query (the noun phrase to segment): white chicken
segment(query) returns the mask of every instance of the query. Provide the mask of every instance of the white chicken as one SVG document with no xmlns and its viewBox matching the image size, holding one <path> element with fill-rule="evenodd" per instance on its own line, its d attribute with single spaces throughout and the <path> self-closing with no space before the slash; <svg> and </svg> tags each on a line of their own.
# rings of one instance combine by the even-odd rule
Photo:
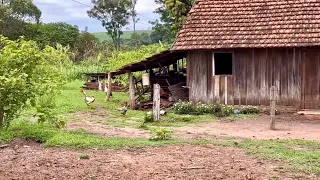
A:
<svg viewBox="0 0 320 180">
<path fill-rule="evenodd" d="M 86 92 L 82 89 L 81 92 L 84 96 L 84 100 L 87 105 L 90 106 L 90 104 L 91 104 L 96 100 L 94 99 L 96 98 L 87 96 Z"/>
</svg>

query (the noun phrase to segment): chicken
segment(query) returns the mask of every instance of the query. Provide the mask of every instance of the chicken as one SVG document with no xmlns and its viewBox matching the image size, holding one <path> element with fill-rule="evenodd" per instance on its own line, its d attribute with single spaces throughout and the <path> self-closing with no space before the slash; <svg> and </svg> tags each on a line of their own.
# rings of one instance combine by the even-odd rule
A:
<svg viewBox="0 0 320 180">
<path fill-rule="evenodd" d="M 126 114 L 128 109 L 127 108 L 126 106 L 125 106 L 121 108 L 117 108 L 117 110 L 119 110 L 122 115 L 125 115 Z"/>
<path fill-rule="evenodd" d="M 91 104 L 96 100 L 94 99 L 96 98 L 87 96 L 86 92 L 83 90 L 81 90 L 81 92 L 84 96 L 84 100 L 87 105 L 90 106 L 90 104 Z"/>
</svg>

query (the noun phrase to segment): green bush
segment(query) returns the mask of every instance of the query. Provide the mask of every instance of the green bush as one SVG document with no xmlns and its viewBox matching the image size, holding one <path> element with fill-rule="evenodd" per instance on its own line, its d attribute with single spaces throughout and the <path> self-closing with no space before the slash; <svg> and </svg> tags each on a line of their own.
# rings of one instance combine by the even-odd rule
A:
<svg viewBox="0 0 320 180">
<path fill-rule="evenodd" d="M 41 50 L 34 41 L 27 41 L 22 38 L 15 41 L 12 41 L 0 35 L 0 42 L 2 46 L 0 50 L 0 126 L 0 132 L 3 127 L 8 127 L 11 121 L 19 116 L 21 111 L 27 107 L 28 103 L 35 107 L 37 97 L 38 97 L 48 94 L 53 94 L 57 92 L 65 81 L 64 77 L 59 70 L 69 60 L 63 59 L 68 57 L 63 52 L 52 47 L 48 46 Z"/>
<path fill-rule="evenodd" d="M 216 104 L 206 104 L 200 103 L 194 104 L 191 102 L 185 102 L 179 101 L 179 102 L 175 104 L 173 108 L 173 112 L 176 114 L 183 115 L 201 115 L 210 114 L 214 115 L 218 117 L 222 117 L 231 116 L 232 114 L 236 114 L 235 109 L 236 111 L 235 107 L 226 105 Z M 239 110 L 239 113 L 244 114 L 255 114 L 259 113 L 259 111 L 257 107 L 251 106 L 245 106 Z"/>
<path fill-rule="evenodd" d="M 154 120 L 152 114 L 145 113 L 144 118 L 144 123 L 149 123 L 154 122 Z"/>
<path fill-rule="evenodd" d="M 54 110 L 56 107 L 56 100 L 54 95 L 46 95 L 39 97 L 39 99 L 37 100 L 36 111 L 36 116 L 39 117 L 38 121 L 39 123 L 43 123 L 46 121 L 54 125 L 58 128 L 61 128 L 65 126 L 66 124 L 67 123 L 63 120 L 60 120 L 58 117 L 58 113 Z"/>
<path fill-rule="evenodd" d="M 192 102 L 183 102 L 181 101 L 179 102 L 174 105 L 174 113 L 182 115 L 183 114 L 195 114 L 196 112 L 196 107 L 193 103 L 192 105 Z"/>
<path fill-rule="evenodd" d="M 243 114 L 258 114 L 259 113 L 259 109 L 257 107 L 251 106 L 244 106 L 246 107 L 242 107 L 240 111 L 242 115 Z"/>
<path fill-rule="evenodd" d="M 154 129 L 156 130 L 152 130 L 153 138 L 152 136 L 151 140 L 159 141 L 157 140 L 170 140 L 173 133 L 171 130 L 165 129 Z"/>
</svg>

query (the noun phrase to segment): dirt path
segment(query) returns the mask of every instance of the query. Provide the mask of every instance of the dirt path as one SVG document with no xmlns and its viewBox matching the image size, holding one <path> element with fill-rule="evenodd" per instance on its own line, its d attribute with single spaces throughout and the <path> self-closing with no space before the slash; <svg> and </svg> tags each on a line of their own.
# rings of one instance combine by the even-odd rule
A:
<svg viewBox="0 0 320 180">
<path fill-rule="evenodd" d="M 256 118 L 237 119 L 233 121 L 227 120 L 222 120 L 214 122 L 195 124 L 185 127 L 172 128 L 176 133 L 176 137 L 188 139 L 193 138 L 203 138 L 208 139 L 213 138 L 219 136 L 228 136 L 245 138 L 256 139 L 302 139 L 309 140 L 320 141 L 320 119 L 313 119 L 309 120 L 303 116 L 297 115 L 287 115 L 277 116 L 276 131 L 269 130 L 269 116 L 263 115 Z"/>
<path fill-rule="evenodd" d="M 242 150 L 230 148 L 191 146 L 170 146 L 154 148 L 133 149 L 121 150 L 69 150 L 50 148 L 44 148 L 35 142 L 15 141 L 6 148 L 0 149 L 0 168 L 0 180 L 15 179 L 63 179 L 98 179 L 191 179 L 246 179 L 245 176 L 251 174 L 254 179 L 268 179 L 272 177 L 281 177 L 281 179 L 286 179 L 287 175 L 273 170 L 279 168 L 279 165 L 255 160 L 246 156 Z M 79 159 L 80 154 L 87 154 L 91 159 Z"/>
<path fill-rule="evenodd" d="M 100 123 L 94 123 L 97 122 L 106 121 L 108 118 L 104 109 L 97 109 L 93 112 L 80 112 L 73 114 L 76 119 L 67 123 L 67 129 L 70 130 L 85 130 L 91 133 L 96 134 L 102 136 L 106 138 L 113 137 L 135 138 L 148 138 L 151 136 L 150 135 L 149 131 L 144 130 L 135 128 L 125 127 L 116 127 L 104 125 Z"/>
</svg>

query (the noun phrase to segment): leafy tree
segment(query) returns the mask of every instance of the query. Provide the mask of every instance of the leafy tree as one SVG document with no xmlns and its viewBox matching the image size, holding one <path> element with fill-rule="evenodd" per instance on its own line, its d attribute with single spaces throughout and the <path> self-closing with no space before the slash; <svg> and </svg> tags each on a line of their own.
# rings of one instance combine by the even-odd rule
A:
<svg viewBox="0 0 320 180">
<path fill-rule="evenodd" d="M 9 3 L 10 8 L 11 6 L 12 12 L 11 14 L 10 12 L 10 17 L 14 18 L 12 19 L 17 19 L 26 22 L 35 22 L 39 23 L 39 21 L 41 16 L 41 12 L 37 7 L 37 6 L 33 4 L 32 0 L 10 0 Z"/>
<path fill-rule="evenodd" d="M 153 25 L 152 29 L 153 31 L 150 36 L 152 40 L 153 43 L 158 43 L 159 41 L 168 43 L 172 43 L 174 40 L 175 36 L 175 32 L 173 32 L 171 31 L 171 27 L 174 23 L 173 19 L 170 16 L 168 9 L 167 9 L 165 4 L 165 0 L 155 0 L 155 2 L 160 6 L 153 12 L 160 15 L 160 21 L 158 20 L 151 22 L 152 26 Z"/>
<path fill-rule="evenodd" d="M 174 22 L 171 27 L 172 30 L 177 33 L 182 27 L 187 18 L 187 16 L 189 12 L 193 6 L 195 0 L 165 0 L 166 7 L 169 12 L 169 14 L 172 19 L 174 19 Z"/>
<path fill-rule="evenodd" d="M 41 11 L 35 6 L 31 0 L 4 0 L 0 1 L 0 34 L 1 34 L 10 38 L 11 39 L 17 39 L 19 36 L 28 34 L 28 28 L 27 26 L 31 23 L 38 23 L 40 19 L 41 15 Z"/>
<path fill-rule="evenodd" d="M 194 3 L 194 0 L 155 0 L 158 5 L 160 5 L 160 7 L 155 10 L 155 14 L 156 13 L 160 15 L 160 21 L 155 21 L 151 23 L 155 26 L 153 26 L 153 32 L 151 36 L 153 42 L 161 41 L 171 43 L 173 42 L 178 32 L 182 27 L 187 18 L 187 16 L 192 7 Z"/>
<path fill-rule="evenodd" d="M 136 33 L 136 23 L 140 20 L 138 19 L 137 18 L 137 13 L 135 7 L 136 9 L 136 5 L 138 0 L 131 0 L 132 4 L 131 2 L 131 14 L 133 25 L 134 33 Z"/>
<path fill-rule="evenodd" d="M 79 62 L 88 57 L 93 56 L 97 53 L 97 48 L 99 41 L 95 36 L 90 33 L 86 31 L 84 31 L 80 33 L 76 41 L 74 46 L 75 60 L 77 62 Z"/>
<path fill-rule="evenodd" d="M 37 41 L 43 46 L 47 45 L 54 46 L 57 44 L 62 44 L 60 45 L 74 47 L 75 44 L 79 36 L 79 30 L 75 27 L 69 24 L 62 22 L 56 22 L 58 23 L 54 23 L 42 24 L 39 28 L 39 33 L 36 38 L 36 42 Z"/>
<path fill-rule="evenodd" d="M 29 101 L 34 107 L 36 104 L 36 99 L 47 94 L 52 94 L 58 90 L 61 84 L 63 77 L 52 63 L 53 62 L 55 63 L 60 61 L 58 56 L 51 56 L 54 54 L 47 54 L 50 52 L 56 52 L 55 48 L 47 47 L 43 50 L 40 50 L 34 41 L 27 41 L 23 39 L 20 39 L 16 41 L 12 41 L 0 35 L 0 42 L 3 47 L 0 51 L 0 126 L 0 130 L 4 127 L 8 127 L 11 121 L 19 115 L 19 112 L 25 108 Z"/>
<path fill-rule="evenodd" d="M 96 18 L 102 22 L 102 26 L 104 26 L 107 31 L 107 34 L 111 36 L 114 46 L 118 51 L 120 48 L 121 36 L 123 33 L 122 28 L 127 25 L 129 24 L 129 18 L 131 14 L 130 8 L 132 4 L 131 0 L 91 0 L 94 5 L 94 7 L 90 10 L 88 11 L 88 15 L 92 18 Z"/>
</svg>

